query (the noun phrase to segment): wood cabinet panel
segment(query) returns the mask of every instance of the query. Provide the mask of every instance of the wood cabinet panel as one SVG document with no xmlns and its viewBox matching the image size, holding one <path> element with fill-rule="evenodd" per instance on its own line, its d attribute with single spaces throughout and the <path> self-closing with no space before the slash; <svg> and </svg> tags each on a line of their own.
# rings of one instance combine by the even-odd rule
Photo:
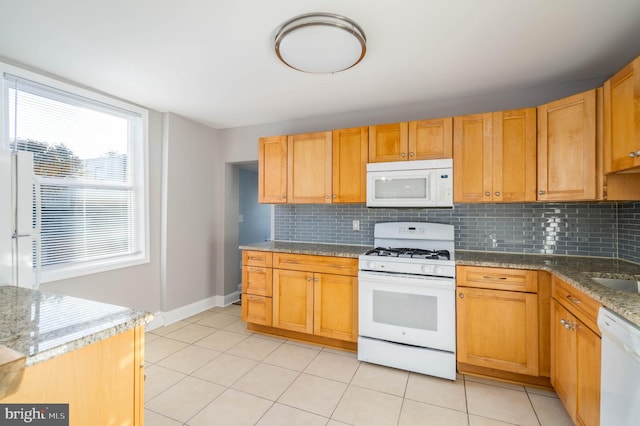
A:
<svg viewBox="0 0 640 426">
<path fill-rule="evenodd" d="M 444 118 L 415 121 L 408 122 L 408 142 L 409 160 L 441 159 L 446 158 L 452 158 L 453 152 L 453 117 Z"/>
<path fill-rule="evenodd" d="M 143 425 L 143 361 L 144 333 L 141 326 L 139 329 L 132 329 L 41 363 L 26 368 L 21 385 L 17 392 L 0 401 L 4 404 L 13 403 L 69 403 L 69 424 L 73 426 L 96 425 L 105 424 L 105 419 L 109 419 L 109 424 L 120 425 Z"/>
<path fill-rule="evenodd" d="M 314 278 L 314 334 L 346 341 L 356 342 L 358 337 L 357 306 L 358 293 L 357 278 L 352 276 L 325 274 L 315 273 Z"/>
<path fill-rule="evenodd" d="M 264 251 L 260 251 L 244 250 L 242 254 L 242 265 L 245 265 L 261 267 L 272 267 L 272 252 Z"/>
<path fill-rule="evenodd" d="M 369 127 L 369 162 L 403 161 L 408 159 L 408 122 L 378 125 Z"/>
<path fill-rule="evenodd" d="M 596 161 L 596 89 L 558 100 L 538 107 L 538 200 L 550 201 L 557 200 L 597 200 Z"/>
<path fill-rule="evenodd" d="M 453 153 L 454 157 L 454 203 L 474 203 L 492 200 L 493 189 L 492 184 L 492 150 L 486 148 L 491 146 L 492 134 L 492 113 L 486 113 L 454 117 Z"/>
<path fill-rule="evenodd" d="M 538 372 L 538 323 L 537 296 L 531 293 L 459 287 L 457 301 L 457 358 L 459 362 L 506 371 L 536 376 Z"/>
<path fill-rule="evenodd" d="M 274 136 L 269 137 L 260 138 L 258 144 L 258 201 L 261 203 L 272 203 L 274 204 L 287 202 L 287 136 Z"/>
<path fill-rule="evenodd" d="M 333 147 L 332 151 L 333 161 L 332 173 L 333 179 L 332 186 L 333 192 L 332 201 L 335 203 L 362 203 L 366 202 L 366 165 L 368 161 L 368 152 L 369 148 L 368 137 L 368 127 L 357 127 L 359 128 L 342 129 L 333 131 Z"/>
<path fill-rule="evenodd" d="M 604 118 L 605 172 L 613 172 L 633 169 L 640 173 L 640 57 L 638 57 L 604 83 Z"/>
<path fill-rule="evenodd" d="M 313 333 L 313 274 L 309 272 L 274 269 L 273 274 L 273 326 L 276 327 L 310 334 Z"/>
<path fill-rule="evenodd" d="M 600 421 L 601 359 L 601 338 L 595 333 L 587 327 L 579 323 L 576 330 L 577 336 L 577 384 L 576 419 L 579 424 L 588 426 L 595 425 L 599 425 Z"/>
<path fill-rule="evenodd" d="M 299 254 L 277 253 L 273 253 L 273 268 L 335 274 L 344 275 L 357 276 L 358 268 L 358 259 L 352 258 Z"/>
<path fill-rule="evenodd" d="M 513 291 L 528 292 L 538 292 L 538 285 L 537 272 L 532 270 L 524 270 L 503 268 L 464 266 L 458 266 L 457 271 L 458 285 L 460 286 Z"/>
<path fill-rule="evenodd" d="M 258 296 L 250 294 L 243 294 L 241 309 L 241 319 L 246 322 L 268 326 L 272 326 L 273 314 L 273 301 L 271 297 Z"/>
<path fill-rule="evenodd" d="M 332 203 L 332 132 L 319 132 L 312 133 L 288 136 L 287 159 L 287 202 L 292 203 Z"/>
<path fill-rule="evenodd" d="M 536 200 L 536 178 L 537 174 L 536 153 L 536 108 L 531 108 L 517 110 L 494 112 L 492 116 L 493 121 L 492 130 L 492 187 L 493 193 L 492 198 L 494 202 L 519 202 Z"/>
<path fill-rule="evenodd" d="M 272 269 L 270 268 L 249 266 L 242 265 L 242 293 L 245 294 L 257 295 L 271 297 L 272 295 Z"/>
<path fill-rule="evenodd" d="M 555 300 L 552 302 L 551 333 L 551 382 L 555 391 L 562 402 L 573 421 L 576 422 L 575 412 L 576 410 L 577 386 L 577 366 L 576 361 L 577 343 L 572 330 L 567 329 L 564 324 L 568 323 L 573 325 L 577 319 Z"/>
</svg>

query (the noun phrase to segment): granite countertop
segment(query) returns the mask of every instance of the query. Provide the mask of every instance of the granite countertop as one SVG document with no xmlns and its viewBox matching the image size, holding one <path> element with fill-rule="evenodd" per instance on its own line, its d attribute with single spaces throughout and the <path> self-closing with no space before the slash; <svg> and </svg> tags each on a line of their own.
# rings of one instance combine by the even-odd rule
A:
<svg viewBox="0 0 640 426">
<path fill-rule="evenodd" d="M 268 251 L 275 252 L 297 254 L 304 254 L 356 258 L 373 247 L 370 246 L 354 245 L 328 244 L 324 243 L 302 242 L 280 241 L 265 241 L 257 243 L 244 245 L 238 247 L 242 250 Z"/>
<path fill-rule="evenodd" d="M 640 279 L 640 265 L 617 259 L 608 258 L 549 255 L 503 253 L 493 252 L 481 252 L 456 250 L 455 255 L 456 265 L 496 267 L 524 269 L 545 270 L 554 274 L 576 288 L 580 290 L 630 322 L 640 327 L 640 295 L 609 289 L 593 280 L 588 276 L 600 276 L 612 278 Z M 330 244 L 306 242 L 266 241 L 258 243 L 243 245 L 239 249 L 289 253 L 347 257 L 356 258 L 367 251 L 372 246 Z"/>
<path fill-rule="evenodd" d="M 26 355 L 26 367 L 33 365 L 148 323 L 153 319 L 153 314 L 119 306 L 57 294 L 11 286 L 0 286 L 0 345 Z"/>
</svg>

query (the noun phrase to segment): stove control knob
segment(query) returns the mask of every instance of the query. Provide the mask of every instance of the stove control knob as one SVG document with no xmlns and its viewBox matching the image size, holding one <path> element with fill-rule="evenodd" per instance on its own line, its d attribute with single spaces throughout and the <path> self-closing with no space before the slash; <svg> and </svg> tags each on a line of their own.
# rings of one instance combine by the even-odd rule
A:
<svg viewBox="0 0 640 426">
<path fill-rule="evenodd" d="M 428 274 L 432 273 L 433 269 L 433 267 L 431 266 L 423 266 L 422 268 L 422 272 L 426 274 Z"/>
<path fill-rule="evenodd" d="M 368 262 L 367 266 L 368 266 L 369 269 L 371 269 L 375 268 L 376 264 L 375 262 Z"/>
<path fill-rule="evenodd" d="M 434 271 L 433 269 L 434 274 L 439 275 L 442 273 L 441 268 L 439 267 L 434 267 Z"/>
</svg>

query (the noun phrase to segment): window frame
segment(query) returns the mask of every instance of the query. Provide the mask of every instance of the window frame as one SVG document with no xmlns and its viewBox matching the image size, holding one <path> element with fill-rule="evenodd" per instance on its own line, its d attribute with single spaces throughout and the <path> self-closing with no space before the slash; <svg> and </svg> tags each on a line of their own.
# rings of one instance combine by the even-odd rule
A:
<svg viewBox="0 0 640 426">
<path fill-rule="evenodd" d="M 47 76 L 40 73 L 17 67 L 0 61 L 0 77 L 6 73 L 82 97 L 141 115 L 141 141 L 142 147 L 138 148 L 142 157 L 139 163 L 143 168 L 141 175 L 142 203 L 142 209 L 134 209 L 134 213 L 142 222 L 138 228 L 144 235 L 136 235 L 142 245 L 139 253 L 108 257 L 104 259 L 88 261 L 77 264 L 43 266 L 40 272 L 40 283 L 44 283 L 74 278 L 150 263 L 149 185 L 149 110 L 105 94 L 82 87 L 78 84 Z M 4 138 L 7 132 L 5 119 L 6 115 L 5 106 L 6 102 L 4 77 L 0 81 L 0 134 Z M 0 145 L 0 149 L 3 149 L 4 140 Z"/>
</svg>

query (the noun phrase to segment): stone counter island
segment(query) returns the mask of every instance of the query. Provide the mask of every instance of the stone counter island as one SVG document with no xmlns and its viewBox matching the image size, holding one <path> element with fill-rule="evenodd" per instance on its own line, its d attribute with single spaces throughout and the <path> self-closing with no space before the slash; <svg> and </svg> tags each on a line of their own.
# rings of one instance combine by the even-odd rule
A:
<svg viewBox="0 0 640 426">
<path fill-rule="evenodd" d="M 113 305 L 67 296 L 10 286 L 0 286 L 0 404 L 69 404 L 69 425 L 143 425 L 143 390 L 144 374 L 143 367 L 144 325 L 153 319 L 152 314 Z"/>
</svg>

